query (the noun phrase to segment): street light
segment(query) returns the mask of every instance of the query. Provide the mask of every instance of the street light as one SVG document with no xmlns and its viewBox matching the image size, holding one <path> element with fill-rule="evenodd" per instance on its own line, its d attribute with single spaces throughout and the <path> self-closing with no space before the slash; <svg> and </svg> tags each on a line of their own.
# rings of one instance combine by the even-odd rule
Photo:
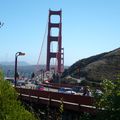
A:
<svg viewBox="0 0 120 120">
<path fill-rule="evenodd" d="M 15 54 L 15 77 L 14 75 L 15 83 L 15 88 L 17 83 L 16 80 L 18 74 L 17 69 L 17 57 L 20 56 L 24 56 L 25 54 L 26 53 L 18 52 Z"/>
</svg>

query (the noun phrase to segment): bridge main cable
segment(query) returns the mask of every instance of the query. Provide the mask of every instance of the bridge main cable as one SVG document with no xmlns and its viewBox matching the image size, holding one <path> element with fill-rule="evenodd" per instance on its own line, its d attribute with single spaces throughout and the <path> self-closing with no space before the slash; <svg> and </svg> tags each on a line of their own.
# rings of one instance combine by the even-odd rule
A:
<svg viewBox="0 0 120 120">
<path fill-rule="evenodd" d="M 47 23 L 46 21 L 46 25 L 44 34 L 43 39 L 40 50 L 38 59 L 37 64 L 35 71 L 36 72 L 40 69 L 39 66 L 39 65 L 41 58 L 42 51 L 45 40 L 47 32 L 47 27 L 48 29 Z M 47 21 L 48 21 L 48 20 L 47 19 Z"/>
</svg>

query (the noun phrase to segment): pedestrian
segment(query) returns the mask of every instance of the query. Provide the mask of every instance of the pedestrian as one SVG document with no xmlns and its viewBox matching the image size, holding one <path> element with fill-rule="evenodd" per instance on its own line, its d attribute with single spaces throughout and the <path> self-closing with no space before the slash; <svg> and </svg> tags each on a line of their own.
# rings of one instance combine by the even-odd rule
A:
<svg viewBox="0 0 120 120">
<path fill-rule="evenodd" d="M 90 90 L 88 86 L 84 86 L 83 91 L 83 96 L 90 96 L 91 94 Z"/>
</svg>

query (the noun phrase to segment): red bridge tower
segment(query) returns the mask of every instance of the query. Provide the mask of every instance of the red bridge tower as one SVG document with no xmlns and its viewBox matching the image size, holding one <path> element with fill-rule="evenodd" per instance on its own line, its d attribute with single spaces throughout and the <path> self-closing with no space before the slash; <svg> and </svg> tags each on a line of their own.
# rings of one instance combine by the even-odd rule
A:
<svg viewBox="0 0 120 120">
<path fill-rule="evenodd" d="M 50 62 L 51 58 L 56 58 L 57 62 L 57 67 L 56 65 L 57 69 L 58 74 L 59 73 L 63 72 L 64 66 L 64 49 L 62 47 L 62 32 L 61 34 L 62 28 L 62 15 L 61 17 L 62 12 L 61 10 L 59 11 L 53 11 L 49 10 L 49 16 L 48 25 L 48 29 L 47 44 L 47 56 L 46 67 L 46 71 L 50 71 Z M 56 52 L 52 52 L 51 49 L 51 42 L 57 42 L 58 48 Z M 60 19 L 59 20 L 57 23 L 52 23 L 51 16 L 55 16 L 53 17 L 59 16 Z M 53 28 L 57 28 L 58 30 L 58 36 L 53 36 L 52 33 Z"/>
</svg>

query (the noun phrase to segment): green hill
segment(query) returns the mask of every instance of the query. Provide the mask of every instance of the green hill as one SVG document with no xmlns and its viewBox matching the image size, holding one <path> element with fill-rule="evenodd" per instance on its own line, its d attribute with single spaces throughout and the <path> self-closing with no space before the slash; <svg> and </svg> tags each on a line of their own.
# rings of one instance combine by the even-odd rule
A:
<svg viewBox="0 0 120 120">
<path fill-rule="evenodd" d="M 87 58 L 80 60 L 75 63 L 70 67 L 69 68 L 69 69 L 65 71 L 64 76 L 67 76 L 68 74 L 76 78 L 82 78 L 84 77 L 87 81 L 94 82 L 99 82 L 104 79 L 113 79 L 113 80 L 117 78 L 120 73 L 120 48 L 114 50 L 113 51 L 107 52 L 100 54 Z"/>
</svg>

